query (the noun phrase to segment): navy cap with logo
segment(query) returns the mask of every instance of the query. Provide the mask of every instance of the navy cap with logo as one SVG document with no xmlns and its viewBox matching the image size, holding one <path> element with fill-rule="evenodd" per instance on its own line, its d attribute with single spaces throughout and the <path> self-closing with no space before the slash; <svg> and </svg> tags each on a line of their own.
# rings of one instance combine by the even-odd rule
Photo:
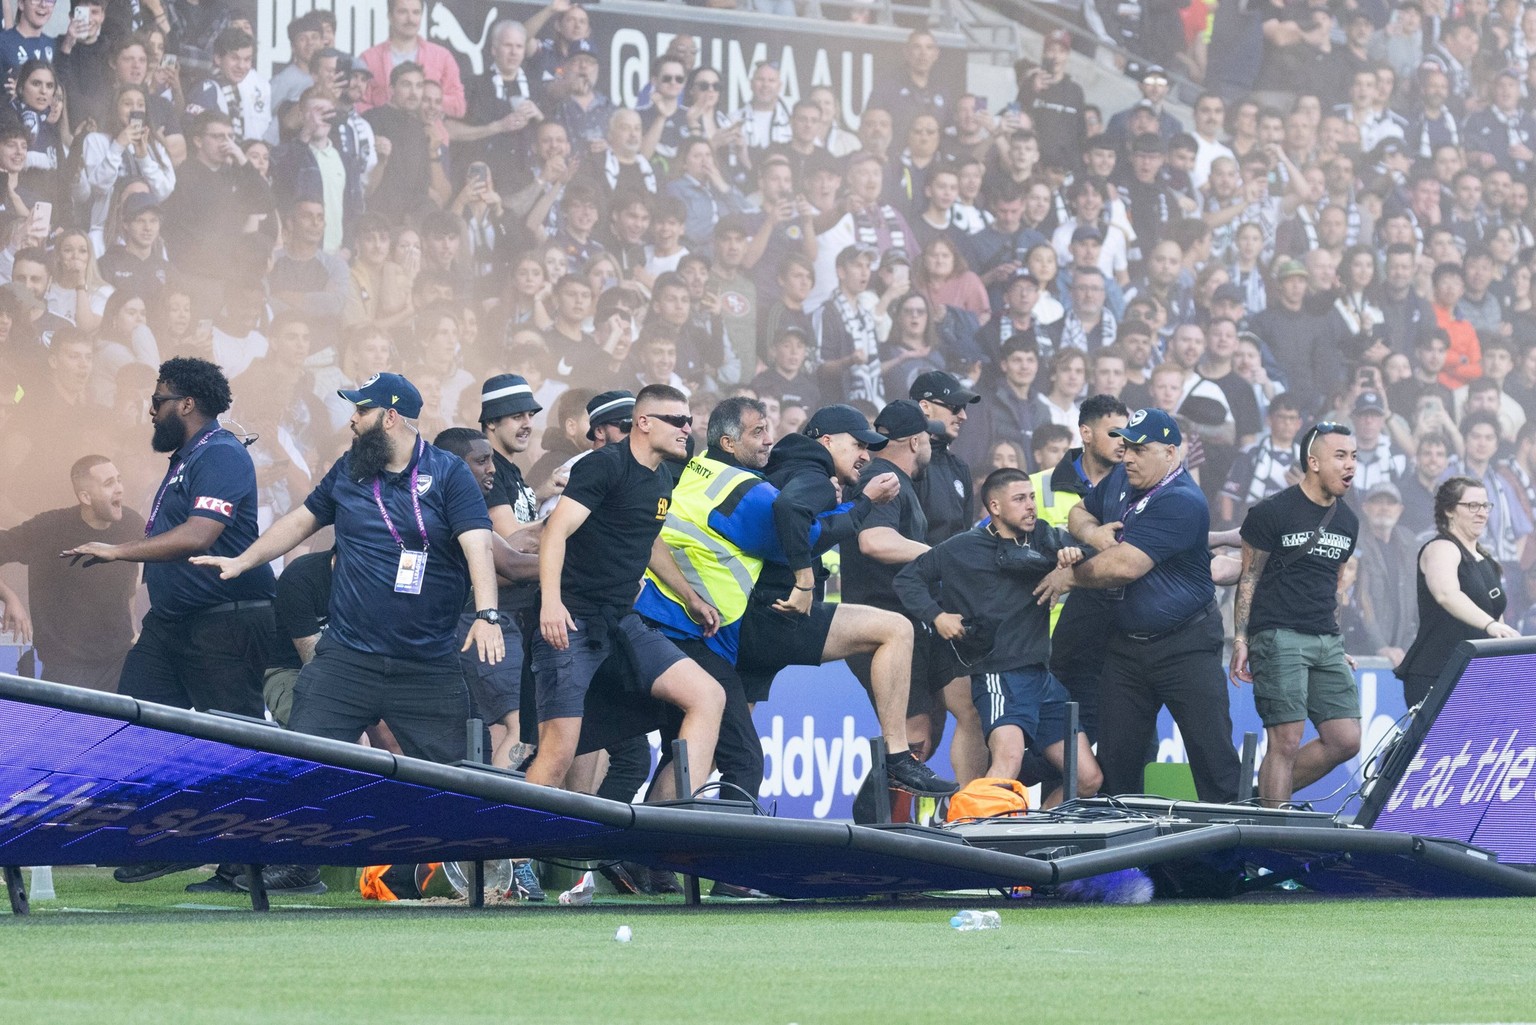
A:
<svg viewBox="0 0 1536 1025">
<path fill-rule="evenodd" d="M 909 390 L 909 396 L 915 400 L 928 400 L 950 407 L 969 405 L 980 401 L 980 395 L 965 388 L 955 376 L 943 371 L 934 370 L 923 373 L 915 379 Z"/>
<path fill-rule="evenodd" d="M 586 409 L 589 419 L 588 440 L 595 440 L 597 427 L 609 424 L 618 424 L 632 420 L 635 403 L 634 395 L 626 390 L 613 390 L 598 394 L 588 402 Z"/>
<path fill-rule="evenodd" d="M 803 428 L 802 434 L 814 438 L 846 433 L 865 443 L 871 450 L 879 450 L 888 443 L 887 437 L 872 430 L 864 414 L 851 406 L 835 403 L 817 410 Z"/>
<path fill-rule="evenodd" d="M 1178 445 L 1182 443 L 1182 435 L 1174 418 L 1165 411 L 1154 408 L 1136 410 L 1131 415 L 1125 427 L 1113 429 L 1108 433 L 1122 438 L 1129 444 L 1139 445 L 1152 443 Z"/>
<path fill-rule="evenodd" d="M 379 408 L 394 409 L 409 420 L 419 417 L 423 406 L 423 400 L 418 390 L 403 376 L 392 373 L 381 373 L 375 375 L 354 390 L 339 389 L 337 394 L 346 401 L 364 410 Z"/>
<path fill-rule="evenodd" d="M 946 431 L 944 425 L 927 418 L 919 404 L 912 399 L 899 399 L 891 402 L 884 407 L 875 420 L 874 427 L 877 432 L 892 440 L 900 440 L 926 433 L 930 435 L 944 435 Z"/>
<path fill-rule="evenodd" d="M 486 423 L 511 415 L 540 412 L 543 408 L 534 398 L 531 387 L 524 377 L 513 374 L 500 374 L 487 379 L 482 386 L 481 397 L 480 422 Z"/>
<path fill-rule="evenodd" d="M 1356 399 L 1353 406 L 1353 413 L 1371 412 L 1385 413 L 1385 404 L 1379 394 L 1374 391 L 1362 391 Z"/>
<path fill-rule="evenodd" d="M 1099 228 L 1091 225 L 1086 225 L 1075 228 L 1071 236 L 1070 242 L 1074 244 L 1085 241 L 1093 241 L 1102 242 L 1104 237 Z"/>
</svg>

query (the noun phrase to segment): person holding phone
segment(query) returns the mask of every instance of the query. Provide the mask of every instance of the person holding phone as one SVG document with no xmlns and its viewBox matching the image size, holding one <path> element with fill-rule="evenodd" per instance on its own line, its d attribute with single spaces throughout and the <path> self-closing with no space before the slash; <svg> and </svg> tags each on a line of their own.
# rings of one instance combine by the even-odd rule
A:
<svg viewBox="0 0 1536 1025">
<path fill-rule="evenodd" d="M 1019 86 L 1016 107 L 1030 115 L 1039 140 L 1043 159 L 1060 161 L 1063 166 L 1077 166 L 1086 139 L 1085 98 L 1083 88 L 1066 73 L 1066 65 L 1072 50 L 1072 35 L 1062 28 L 1049 33 L 1043 42 L 1039 66 L 1031 68 L 1022 60 L 1015 69 Z"/>
<path fill-rule="evenodd" d="M 149 97 L 142 85 L 125 85 L 118 89 L 98 130 L 85 137 L 83 166 L 86 182 L 91 187 L 90 230 L 94 241 L 102 250 L 112 245 L 103 235 L 114 193 L 122 183 L 135 179 L 145 181 L 155 202 L 162 202 L 170 196 L 176 185 L 176 172 L 171 156 L 158 135 L 158 130 L 148 113 Z"/>
</svg>

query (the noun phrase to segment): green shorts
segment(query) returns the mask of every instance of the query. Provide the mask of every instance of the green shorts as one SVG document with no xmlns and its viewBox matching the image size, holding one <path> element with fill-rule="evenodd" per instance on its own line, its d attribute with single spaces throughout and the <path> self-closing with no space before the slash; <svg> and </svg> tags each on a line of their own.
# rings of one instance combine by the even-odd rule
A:
<svg viewBox="0 0 1536 1025">
<path fill-rule="evenodd" d="M 1357 683 L 1348 665 L 1340 636 L 1307 634 L 1281 628 L 1258 632 L 1249 639 L 1249 653 L 1255 705 L 1262 722 L 1267 727 L 1310 719 L 1315 724 L 1335 719 L 1359 719 L 1361 715 Z"/>
<path fill-rule="evenodd" d="M 273 718 L 281 726 L 286 728 L 292 711 L 294 689 L 301 670 L 289 668 L 270 668 L 265 671 L 263 679 L 263 699 Z"/>
</svg>

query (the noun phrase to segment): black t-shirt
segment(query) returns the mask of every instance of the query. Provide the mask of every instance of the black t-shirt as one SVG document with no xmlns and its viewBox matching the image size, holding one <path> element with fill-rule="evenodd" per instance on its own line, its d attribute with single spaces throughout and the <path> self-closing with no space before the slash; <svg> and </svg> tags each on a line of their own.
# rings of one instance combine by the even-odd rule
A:
<svg viewBox="0 0 1536 1025">
<path fill-rule="evenodd" d="M 1271 553 L 1254 593 L 1248 630 L 1250 636 L 1262 630 L 1282 628 L 1313 635 L 1339 634 L 1336 612 L 1336 596 L 1339 568 L 1355 549 L 1359 528 L 1358 518 L 1342 500 L 1325 532 L 1319 537 L 1315 532 L 1329 508 L 1313 503 L 1297 484 L 1258 503 L 1248 513 L 1241 528 L 1242 540 L 1257 550 Z M 1294 557 L 1295 550 L 1304 543 L 1310 549 L 1306 555 Z"/>
<path fill-rule="evenodd" d="M 28 567 L 28 598 L 34 622 L 36 647 L 45 664 L 54 656 L 79 661 L 107 661 L 121 657 L 133 643 L 132 603 L 140 569 L 135 563 L 118 561 L 87 567 L 83 560 L 60 559 L 59 553 L 93 540 L 117 545 L 143 537 L 144 521 L 137 512 L 124 508 L 122 519 L 99 531 L 84 522 L 77 507 L 47 511 L 0 534 L 0 565 L 17 562 Z"/>
<path fill-rule="evenodd" d="M 485 495 L 488 509 L 509 505 L 518 524 L 532 524 L 538 519 L 538 504 L 534 491 L 526 483 L 519 468 L 499 452 L 493 450 L 494 479 L 491 490 Z M 524 581 L 512 584 L 498 584 L 498 605 L 501 610 L 511 612 L 533 607 L 536 602 L 537 581 Z"/>
<path fill-rule="evenodd" d="M 269 668 L 301 669 L 302 662 L 292 641 L 314 636 L 322 631 L 328 623 L 331 589 L 333 552 L 328 550 L 308 554 L 287 563 L 278 581 L 274 613 L 281 640 L 274 649 Z"/>
<path fill-rule="evenodd" d="M 561 580 L 561 599 L 574 616 L 591 616 L 603 608 L 630 608 L 635 599 L 656 538 L 667 516 L 675 476 L 664 465 L 652 471 L 635 460 L 628 441 L 600 449 L 574 463 L 563 496 L 591 511 L 589 518 L 568 538 Z"/>
<path fill-rule="evenodd" d="M 860 532 L 876 527 L 890 527 L 906 538 L 922 542 L 928 535 L 928 522 L 913 481 L 903 470 L 885 459 L 875 457 L 861 473 L 857 493 L 861 494 L 871 479 L 883 473 L 894 472 L 900 483 L 900 492 L 892 502 L 871 505 L 861 524 Z M 855 542 L 842 545 L 841 565 L 843 600 L 906 613 L 894 587 L 894 580 L 903 565 L 883 563 L 864 555 Z"/>
</svg>

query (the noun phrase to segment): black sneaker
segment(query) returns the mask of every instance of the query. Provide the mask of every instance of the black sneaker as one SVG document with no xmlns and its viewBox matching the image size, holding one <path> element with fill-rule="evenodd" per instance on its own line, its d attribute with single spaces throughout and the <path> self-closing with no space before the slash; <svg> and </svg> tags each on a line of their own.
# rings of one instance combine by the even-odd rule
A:
<svg viewBox="0 0 1536 1025">
<path fill-rule="evenodd" d="M 712 886 L 709 892 L 710 898 L 722 898 L 740 900 L 764 900 L 773 899 L 767 894 L 752 888 L 716 881 Z"/>
<path fill-rule="evenodd" d="M 120 866 L 114 870 L 113 877 L 117 882 L 126 884 L 146 882 L 179 872 L 195 870 L 200 867 L 200 863 L 151 862 L 136 865 Z"/>
<path fill-rule="evenodd" d="M 638 895 L 643 892 L 640 884 L 625 863 L 619 862 L 599 868 L 599 872 L 614 888 L 617 893 L 622 894 Z"/>
<path fill-rule="evenodd" d="M 235 881 L 241 872 L 237 865 L 221 864 L 217 868 L 213 876 L 201 882 L 188 884 L 185 888 L 186 892 L 193 893 L 232 893 L 241 892 Z"/>
<path fill-rule="evenodd" d="M 887 762 L 887 774 L 892 785 L 899 789 L 919 796 L 940 797 L 950 795 L 959 789 L 955 782 L 941 778 L 922 762 L 911 751 L 888 757 Z"/>
<path fill-rule="evenodd" d="M 268 894 L 317 895 L 326 893 L 328 888 L 320 879 L 318 868 L 306 866 L 268 866 L 262 870 L 262 881 Z M 248 874 L 242 873 L 233 881 L 240 892 L 248 892 L 250 888 Z"/>
<path fill-rule="evenodd" d="M 524 860 L 513 862 L 513 868 L 514 886 L 518 899 L 533 902 L 543 902 L 548 898 L 542 888 L 531 861 Z"/>
<path fill-rule="evenodd" d="M 682 894 L 684 891 L 677 877 L 673 872 L 659 869 L 647 869 L 649 892 L 655 895 L 665 895 Z"/>
</svg>

